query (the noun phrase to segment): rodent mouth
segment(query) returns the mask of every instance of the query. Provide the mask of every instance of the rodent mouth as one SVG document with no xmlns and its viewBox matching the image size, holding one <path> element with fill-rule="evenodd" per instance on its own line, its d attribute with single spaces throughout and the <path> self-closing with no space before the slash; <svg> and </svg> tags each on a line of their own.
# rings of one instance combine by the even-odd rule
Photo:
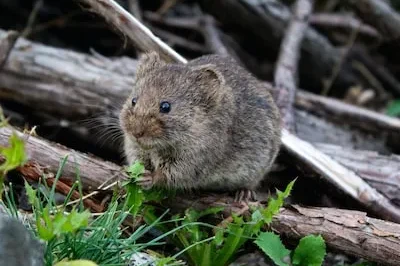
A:
<svg viewBox="0 0 400 266">
<path fill-rule="evenodd" d="M 136 138 L 136 141 L 141 148 L 145 150 L 149 150 L 153 148 L 154 145 L 153 144 L 151 140 L 142 138 L 138 138 L 137 140 Z"/>
</svg>

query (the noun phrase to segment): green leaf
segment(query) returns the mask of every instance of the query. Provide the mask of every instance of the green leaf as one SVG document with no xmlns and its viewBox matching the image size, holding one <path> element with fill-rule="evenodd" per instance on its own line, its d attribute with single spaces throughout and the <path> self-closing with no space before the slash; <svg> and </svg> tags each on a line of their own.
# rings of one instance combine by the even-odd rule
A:
<svg viewBox="0 0 400 266">
<path fill-rule="evenodd" d="M 320 266 L 324 260 L 326 253 L 326 247 L 324 239 L 320 235 L 316 236 L 312 235 L 309 235 L 302 238 L 299 243 L 294 252 L 292 260 L 293 265 L 306 266 Z"/>
<path fill-rule="evenodd" d="M 285 199 L 289 196 L 294 184 L 296 180 L 297 179 L 295 179 L 288 184 L 284 192 L 277 190 L 277 197 L 276 199 L 272 198 L 269 199 L 268 205 L 265 209 L 261 211 L 264 218 L 264 222 L 268 224 L 272 222 L 272 220 L 273 216 L 277 214 L 284 203 L 284 199 Z"/>
<path fill-rule="evenodd" d="M 84 212 L 79 212 L 74 209 L 67 215 L 65 215 L 61 212 L 58 212 L 55 217 L 53 221 L 55 229 L 55 233 L 58 235 L 65 233 L 72 233 L 74 232 L 80 228 L 87 226 L 91 213 L 87 210 L 83 211 Z"/>
<path fill-rule="evenodd" d="M 26 159 L 25 148 L 25 142 L 14 133 L 10 136 L 9 140 L 10 146 L 8 147 L 0 147 L 0 152 L 5 158 L 5 162 L 1 165 L 0 166 L 0 171 L 2 171 L 6 172 L 11 170 L 25 163 Z"/>
<path fill-rule="evenodd" d="M 141 190 L 139 186 L 133 183 L 129 183 L 131 184 L 126 185 L 127 197 L 126 201 L 128 206 L 131 206 L 130 212 L 134 217 L 138 213 L 140 208 L 142 205 L 145 198 L 143 191 Z"/>
<path fill-rule="evenodd" d="M 263 252 L 271 258 L 274 262 L 276 264 L 279 266 L 288 266 L 290 265 L 284 261 L 289 258 L 290 252 L 282 243 L 279 237 L 279 235 L 277 235 L 272 232 L 262 232 L 255 241 L 256 244 L 260 247 Z"/>
<path fill-rule="evenodd" d="M 36 215 L 36 224 L 38 229 L 38 233 L 41 239 L 48 241 L 52 239 L 55 236 L 53 223 L 51 218 L 50 216 L 50 212 L 48 207 L 44 207 L 46 208 L 43 208 L 43 212 L 41 213 L 41 217 Z"/>
<path fill-rule="evenodd" d="M 399 116 L 400 114 L 400 99 L 396 100 L 391 101 L 387 107 L 386 112 L 387 115 L 392 116 Z"/>
<path fill-rule="evenodd" d="M 224 241 L 224 230 L 220 228 L 216 229 L 215 237 L 213 241 L 214 241 L 215 245 L 218 246 L 222 245 L 222 244 Z"/>
<path fill-rule="evenodd" d="M 36 190 L 32 188 L 26 180 L 25 181 L 25 188 L 28 198 L 29 203 L 35 207 L 36 207 L 37 198 L 36 191 Z"/>
<path fill-rule="evenodd" d="M 127 170 L 127 171 L 130 175 L 131 178 L 136 179 L 142 175 L 144 173 L 145 169 L 144 165 L 139 161 L 135 161 L 135 163 L 134 164 L 129 166 Z"/>
</svg>

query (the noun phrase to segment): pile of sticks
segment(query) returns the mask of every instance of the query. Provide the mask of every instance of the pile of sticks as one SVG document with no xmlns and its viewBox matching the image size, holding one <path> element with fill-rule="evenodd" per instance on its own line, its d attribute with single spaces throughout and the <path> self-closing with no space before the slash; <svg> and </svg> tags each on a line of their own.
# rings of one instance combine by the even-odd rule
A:
<svg viewBox="0 0 400 266">
<path fill-rule="evenodd" d="M 283 115 L 282 155 L 285 167 L 300 167 L 305 177 L 314 177 L 310 184 L 320 179 L 335 188 L 335 193 L 347 198 L 366 212 L 333 208 L 302 207 L 298 205 L 287 206 L 275 217 L 272 228 L 281 234 L 296 240 L 308 234 L 321 234 L 330 248 L 352 255 L 387 265 L 400 265 L 400 156 L 393 154 L 397 147 L 394 142 L 400 138 L 400 120 L 369 109 L 300 89 L 298 77 L 309 76 L 311 87 L 323 87 L 328 91 L 332 86 L 348 88 L 360 82 L 360 74 L 349 67 L 338 50 L 309 24 L 322 26 L 356 28 L 362 34 L 370 38 L 386 40 L 388 31 L 395 37 L 400 35 L 400 16 L 385 1 L 361 0 L 348 2 L 363 21 L 351 17 L 337 19 L 332 15 L 313 15 L 314 0 L 297 0 L 292 11 L 281 3 L 273 1 L 258 2 L 239 0 L 198 0 L 202 16 L 184 20 L 152 12 L 142 12 L 135 1 L 129 1 L 130 13 L 113 0 L 76 0 L 84 7 L 100 16 L 115 30 L 121 33 L 139 52 L 156 51 L 165 59 L 185 64 L 188 60 L 156 36 L 160 36 L 173 44 L 185 45 L 200 53 L 215 53 L 233 57 L 250 69 L 255 69 L 250 60 L 244 60 L 248 55 L 235 40 L 222 31 L 216 22 L 250 31 L 253 36 L 268 43 L 269 52 L 278 54 L 272 81 L 263 83 L 273 94 Z M 91 55 L 48 46 L 24 38 L 24 33 L 0 30 L 0 99 L 5 105 L 5 111 L 16 124 L 25 122 L 28 112 L 30 118 L 43 124 L 55 122 L 73 138 L 96 147 L 92 136 L 94 128 L 89 124 L 78 122 L 102 113 L 97 121 L 103 129 L 112 132 L 116 128 L 110 128 L 110 119 L 116 119 L 119 105 L 130 92 L 136 69 L 136 60 L 126 57 L 105 57 L 95 53 Z M 78 166 L 83 185 L 88 193 L 84 199 L 85 206 L 96 212 L 102 212 L 104 204 L 90 198 L 99 191 L 109 189 L 127 177 L 121 164 L 66 147 L 46 139 L 16 130 L 26 139 L 29 163 L 17 169 L 26 179 L 39 181 L 44 172 L 51 177 L 45 180 L 52 184 L 51 174 L 56 172 L 61 158 L 70 154 L 57 190 L 65 193 L 74 181 Z M 176 211 L 192 206 L 202 209 L 212 206 L 224 206 L 226 215 L 240 211 L 228 195 L 184 196 L 165 204 Z M 203 45 L 180 38 L 154 26 L 145 26 L 144 21 L 178 27 L 191 27 L 203 33 L 205 41 Z M 385 95 L 400 96 L 400 84 L 385 67 L 375 67 L 371 72 L 385 88 Z M 0 129 L 0 145 L 6 146 L 13 129 L 6 127 Z M 107 152 L 120 153 L 119 145 L 108 141 L 101 148 Z M 362 58 L 363 65 L 371 65 L 371 58 Z M 215 11 L 228 9 L 237 16 Z M 321 81 L 328 72 L 335 78 Z M 20 112 L 6 106 L 21 106 Z M 76 192 L 72 199 L 80 197 Z"/>
</svg>

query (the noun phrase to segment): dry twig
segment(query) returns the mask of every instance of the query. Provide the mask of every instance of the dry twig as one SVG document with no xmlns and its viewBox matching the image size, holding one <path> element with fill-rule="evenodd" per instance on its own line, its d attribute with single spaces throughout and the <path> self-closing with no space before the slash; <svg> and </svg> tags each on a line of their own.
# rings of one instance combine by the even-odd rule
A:
<svg viewBox="0 0 400 266">
<path fill-rule="evenodd" d="M 119 30 L 133 42 L 137 48 L 143 51 L 156 51 L 166 60 L 172 60 L 184 63 L 188 61 L 177 53 L 153 34 L 150 30 L 113 0 L 77 0 L 88 5 L 92 8 L 92 10 L 102 16 L 109 23 Z"/>
<path fill-rule="evenodd" d="M 18 38 L 18 32 L 14 31 L 8 31 L 5 35 L 0 38 L 0 72 L 3 67 L 8 57 Z"/>
<path fill-rule="evenodd" d="M 347 29 L 351 31 L 356 30 L 360 33 L 376 39 L 380 39 L 381 35 L 377 31 L 376 29 L 368 25 L 362 23 L 351 15 L 345 15 L 329 13 L 317 13 L 319 14 L 314 14 L 310 17 L 309 22 L 311 25 L 323 27 L 328 28 L 340 28 Z"/>
<path fill-rule="evenodd" d="M 395 40 L 400 45 L 400 15 L 391 7 L 387 1 L 377 0 L 352 0 L 348 2 L 362 19 L 367 23 L 372 26 L 376 28 L 381 34 L 384 39 L 388 41 Z"/>
<path fill-rule="evenodd" d="M 284 127 L 290 131 L 294 131 L 294 126 L 293 107 L 297 85 L 297 69 L 300 53 L 300 49 L 303 38 L 308 25 L 308 18 L 312 12 L 313 2 L 312 0 L 297 0 L 295 4 L 294 12 L 293 16 L 281 45 L 281 49 L 277 63 L 274 80 L 275 86 L 279 91 L 277 101 L 277 103 L 281 110 Z"/>
</svg>

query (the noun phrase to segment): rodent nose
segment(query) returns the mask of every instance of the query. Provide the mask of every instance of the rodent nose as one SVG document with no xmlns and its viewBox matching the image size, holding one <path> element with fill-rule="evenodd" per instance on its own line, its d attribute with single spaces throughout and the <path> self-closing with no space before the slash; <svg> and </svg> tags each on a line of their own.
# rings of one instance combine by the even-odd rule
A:
<svg viewBox="0 0 400 266">
<path fill-rule="evenodd" d="M 134 137 L 138 139 L 139 138 L 143 137 L 144 133 L 144 131 L 142 130 L 138 130 L 140 131 L 137 131 L 133 133 Z"/>
</svg>

